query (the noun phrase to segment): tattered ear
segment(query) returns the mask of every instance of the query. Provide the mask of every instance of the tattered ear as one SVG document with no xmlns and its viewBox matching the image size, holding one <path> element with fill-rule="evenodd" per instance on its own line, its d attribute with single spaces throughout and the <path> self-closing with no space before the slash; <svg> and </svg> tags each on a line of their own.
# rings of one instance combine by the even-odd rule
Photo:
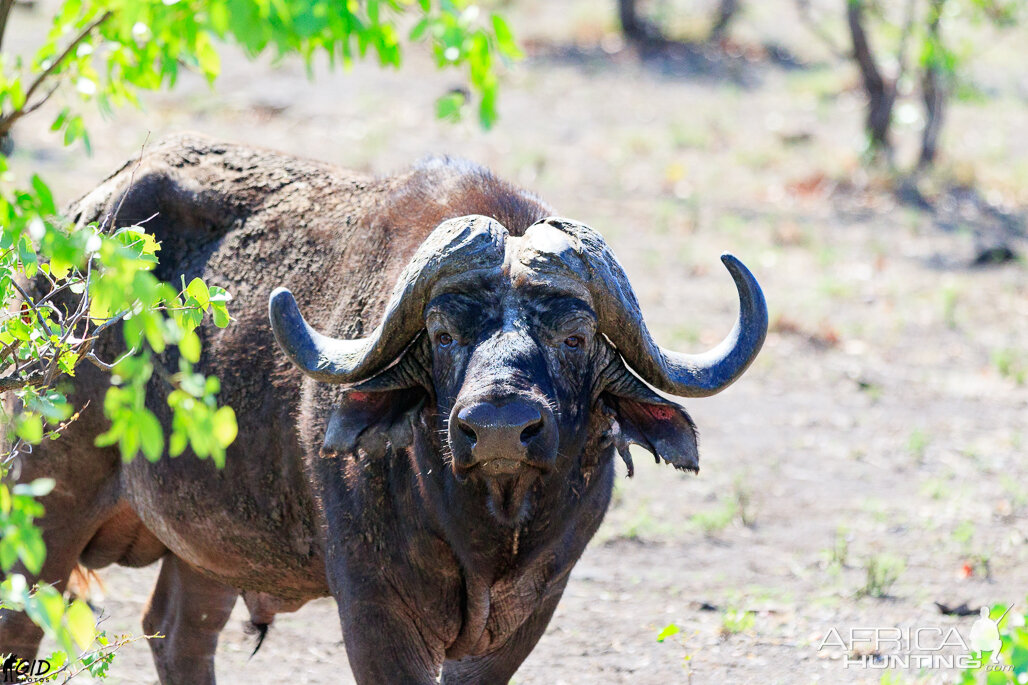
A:
<svg viewBox="0 0 1028 685">
<path fill-rule="evenodd" d="M 398 450 L 410 445 L 413 440 L 412 420 L 425 401 L 426 393 L 419 387 L 394 390 L 378 391 L 351 390 L 346 392 L 342 401 L 333 412 L 329 420 L 321 452 L 321 457 L 332 457 L 342 454 L 362 454 L 374 458 L 384 456 L 389 445 Z"/>
<path fill-rule="evenodd" d="M 657 463 L 662 460 L 678 469 L 699 472 L 698 439 L 695 424 L 682 407 L 661 398 L 655 394 L 645 399 L 624 397 L 605 392 L 603 399 L 613 412 L 616 423 L 612 428 L 616 447 L 629 468 L 629 476 L 634 472 L 628 449 L 630 444 L 637 444 L 653 454 Z"/>
<path fill-rule="evenodd" d="M 387 369 L 344 393 L 342 401 L 333 412 L 329 420 L 321 453 L 325 457 L 362 452 L 371 457 L 384 456 L 387 446 L 399 449 L 409 446 L 413 440 L 413 419 L 431 392 L 431 353 L 427 335 L 422 332 L 408 347 L 397 361 Z"/>
</svg>

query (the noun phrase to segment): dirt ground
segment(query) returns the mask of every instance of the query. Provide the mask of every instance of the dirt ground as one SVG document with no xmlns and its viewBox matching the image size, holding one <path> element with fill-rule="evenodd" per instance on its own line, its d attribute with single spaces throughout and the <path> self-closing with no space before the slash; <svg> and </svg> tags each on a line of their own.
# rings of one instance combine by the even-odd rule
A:
<svg viewBox="0 0 1028 685">
<path fill-rule="evenodd" d="M 730 250 L 749 264 L 764 285 L 774 325 L 763 352 L 745 378 L 718 397 L 686 403 L 702 434 L 700 476 L 684 476 L 638 455 L 635 479 L 621 479 L 606 522 L 577 567 L 548 632 L 514 679 L 517 684 L 814 683 L 879 682 L 883 671 L 843 666 L 842 651 L 816 649 L 832 627 L 957 627 L 966 635 L 974 618 L 943 616 L 933 603 L 1003 603 L 1028 612 L 1028 277 L 1025 261 L 969 267 L 978 252 L 999 240 L 1025 255 L 1028 243 L 996 222 L 1028 207 L 1028 140 L 1024 128 L 1028 91 L 1024 31 L 990 39 L 971 64 L 984 98 L 955 103 L 946 123 L 941 173 L 928 181 L 929 193 L 949 179 L 974 183 L 988 203 L 1008 213 L 989 214 L 959 193 L 944 193 L 934 214 L 904 204 L 860 168 L 861 102 L 852 69 L 834 62 L 793 22 L 791 1 L 751 2 L 735 33 L 745 47 L 742 58 L 641 60 L 613 34 L 613 3 L 530 0 L 507 5 L 514 25 L 530 47 L 530 58 L 508 72 L 501 97 L 501 121 L 492 132 L 431 120 L 432 101 L 459 80 L 435 71 L 427 55 L 411 50 L 402 72 L 382 72 L 370 65 L 306 80 L 299 64 L 249 63 L 227 48 L 217 92 L 186 76 L 173 93 L 145 98 L 145 109 L 90 122 L 94 155 L 61 148 L 42 122 L 24 127 L 16 140 L 16 169 L 43 174 L 67 201 L 84 192 L 149 140 L 186 129 L 385 173 L 433 152 L 467 157 L 540 194 L 564 213 L 601 229 L 625 265 L 658 341 L 693 352 L 715 344 L 731 326 L 737 302 L 717 255 Z M 326 598 L 277 619 L 261 651 L 251 659 L 241 602 L 219 645 L 219 682 L 351 683 L 334 603 Z M 98 598 L 110 630 L 136 633 L 155 569 L 103 571 L 107 597 Z M 156 683 L 148 648 L 137 642 L 119 653 L 110 682 Z M 793 68 L 752 56 L 764 41 L 789 45 L 802 65 Z M 886 677 L 896 682 L 950 682 L 956 671 L 907 669 Z M 916 108 L 900 106 L 898 135 L 916 139 Z M 658 631 L 673 623 L 681 632 L 659 643 Z M 39 19 L 19 13 L 22 25 L 39 30 Z"/>
</svg>

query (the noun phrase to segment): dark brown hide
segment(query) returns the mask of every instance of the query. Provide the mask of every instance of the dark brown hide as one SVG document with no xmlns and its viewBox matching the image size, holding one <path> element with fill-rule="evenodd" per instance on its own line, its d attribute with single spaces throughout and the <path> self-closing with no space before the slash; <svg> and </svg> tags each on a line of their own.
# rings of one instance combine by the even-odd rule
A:
<svg viewBox="0 0 1028 685">
<path fill-rule="evenodd" d="M 478 215 L 489 229 L 518 239 L 553 211 L 536 198 L 465 162 L 436 158 L 395 176 L 375 178 L 259 149 L 179 135 L 149 149 L 141 163 L 131 162 L 73 208 L 78 223 L 111 220 L 122 226 L 142 221 L 162 245 L 157 276 L 174 284 L 197 276 L 232 293 L 232 326 L 218 330 L 207 322 L 198 329 L 205 349 L 197 370 L 221 378 L 220 401 L 235 408 L 240 431 L 221 470 L 190 455 L 122 464 L 114 449 L 93 447 L 93 437 L 107 427 L 100 410 L 107 379 L 86 365 L 74 381 L 73 402 L 85 410 L 60 441 L 41 445 L 20 471 L 22 481 L 46 475 L 58 480 L 41 523 L 49 552 L 40 580 L 63 585 L 77 563 L 144 565 L 164 558 L 144 624 L 169 636 L 153 650 L 162 682 L 213 683 L 213 649 L 236 596 L 243 594 L 258 626 L 314 597 L 331 594 L 337 601 L 350 664 L 359 684 L 436 683 L 506 683 L 544 631 L 574 565 L 601 521 L 611 496 L 615 449 L 630 463 L 628 444 L 637 443 L 677 468 L 697 470 L 696 431 L 682 408 L 658 396 L 639 381 L 599 327 L 608 315 L 625 327 L 638 312 L 608 303 L 600 285 L 536 277 L 557 263 L 543 238 L 520 241 L 519 267 L 507 256 L 469 272 L 434 273 L 393 340 L 391 327 L 380 336 L 388 350 L 343 386 L 304 377 L 277 345 L 268 318 L 268 298 L 275 287 L 288 287 L 312 327 L 340 341 L 369 337 L 382 321 L 395 283 L 426 238 L 448 219 Z M 0 613 L 0 651 L 31 658 L 41 637 L 23 614 Z M 617 276 L 593 235 L 573 227 L 566 235 L 587 238 L 594 261 L 576 265 L 592 278 L 604 269 Z M 645 370 L 662 376 L 661 386 L 681 388 L 680 357 L 653 359 Z M 155 374 L 146 403 L 168 427 L 167 388 Z M 625 334 L 625 358 L 656 347 L 648 335 Z M 124 352 L 115 334 L 96 346 L 102 360 Z M 464 444 L 454 440 L 452 415 L 465 422 Z M 157 361 L 173 371 L 178 363 L 173 350 Z M 736 376 L 752 359 L 744 355 L 729 365 Z M 290 353 L 302 365 L 302 348 Z"/>
</svg>

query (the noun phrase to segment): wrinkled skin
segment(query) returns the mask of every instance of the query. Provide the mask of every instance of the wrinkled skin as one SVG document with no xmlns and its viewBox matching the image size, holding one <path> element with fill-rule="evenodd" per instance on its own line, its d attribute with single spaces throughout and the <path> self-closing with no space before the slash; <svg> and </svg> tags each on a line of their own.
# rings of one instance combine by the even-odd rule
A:
<svg viewBox="0 0 1028 685">
<path fill-rule="evenodd" d="M 650 391 L 632 375 L 601 329 L 595 292 L 574 277 L 562 233 L 540 220 L 553 213 L 535 198 L 464 162 L 432 161 L 389 179 L 360 177 L 318 163 L 184 136 L 155 146 L 138 170 L 128 165 L 75 207 L 78 221 L 98 220 L 124 201 L 117 222 L 126 225 L 160 213 L 147 226 L 163 244 L 158 276 L 173 282 L 199 276 L 234 293 L 232 327 L 200 327 L 205 351 L 198 370 L 222 379 L 221 401 L 234 407 L 241 428 L 223 470 L 189 456 L 121 464 L 114 450 L 92 447 L 92 438 L 106 427 L 99 409 L 106 380 L 89 366 L 78 374 L 72 400 L 87 407 L 61 440 L 41 447 L 21 468 L 21 481 L 44 475 L 58 479 L 42 523 L 49 553 L 40 580 L 63 586 L 78 562 L 95 569 L 111 563 L 139 566 L 162 560 L 162 570 L 144 618 L 144 629 L 169 636 L 151 644 L 161 683 L 212 683 L 216 640 L 237 597 L 243 595 L 255 625 L 327 593 L 337 600 L 350 665 L 359 684 L 437 682 L 506 683 L 543 633 L 574 565 L 602 520 L 611 496 L 615 454 L 636 442 L 679 469 L 698 469 L 695 430 L 684 410 Z M 363 336 L 383 316 L 391 287 L 422 243 L 446 220 L 468 216 L 497 236 L 491 257 L 431 281 L 425 307 L 405 323 L 413 339 L 398 341 L 400 354 L 360 382 L 322 383 L 305 377 L 279 351 L 266 316 L 271 288 L 286 285 L 314 326 L 342 339 Z M 40 636 L 23 615 L 0 613 L 0 651 L 31 659 Z M 148 404 L 167 426 L 166 390 L 156 378 L 148 390 Z M 115 355 L 123 349 L 114 336 L 99 346 L 100 355 Z M 173 352 L 160 361 L 174 369 Z"/>
</svg>

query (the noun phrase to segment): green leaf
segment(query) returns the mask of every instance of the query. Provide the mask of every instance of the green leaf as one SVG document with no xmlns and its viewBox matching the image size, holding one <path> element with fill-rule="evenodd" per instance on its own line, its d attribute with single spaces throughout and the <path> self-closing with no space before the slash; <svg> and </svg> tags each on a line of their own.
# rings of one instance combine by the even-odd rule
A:
<svg viewBox="0 0 1028 685">
<path fill-rule="evenodd" d="M 463 93 L 459 92 L 452 92 L 440 97 L 436 102 L 436 116 L 440 119 L 453 122 L 458 121 L 461 117 L 461 111 L 465 101 L 465 97 Z"/>
<path fill-rule="evenodd" d="M 496 102 L 496 89 L 492 87 L 483 90 L 483 95 L 479 107 L 479 118 L 480 124 L 484 129 L 489 130 L 493 125 L 497 119 Z"/>
<path fill-rule="evenodd" d="M 500 53 L 512 59 L 521 59 L 523 55 L 509 26 L 501 15 L 494 13 L 491 17 L 494 32 Z"/>
<path fill-rule="evenodd" d="M 657 641 L 663 643 L 666 639 L 679 633 L 681 629 L 676 624 L 672 623 L 664 627 L 657 635 Z"/>
<path fill-rule="evenodd" d="M 28 599 L 25 606 L 25 610 L 37 625 L 52 632 L 56 631 L 59 626 L 65 607 L 62 597 L 52 586 L 42 585 L 37 590 L 35 594 Z"/>
<path fill-rule="evenodd" d="M 64 126 L 70 113 L 70 107 L 64 107 L 55 118 L 51 126 L 51 131 L 58 131 Z"/>
<path fill-rule="evenodd" d="M 126 421 L 118 441 L 119 451 L 123 461 L 128 462 L 134 458 L 139 450 L 140 434 L 139 426 Z"/>
<path fill-rule="evenodd" d="M 30 413 L 32 414 L 23 414 L 20 418 L 16 430 L 17 435 L 28 443 L 34 444 L 38 444 L 42 439 L 43 428 L 42 419 L 38 414 Z"/>
<path fill-rule="evenodd" d="M 41 534 L 38 528 L 34 526 L 23 528 L 19 537 L 20 543 L 19 555 L 27 570 L 33 574 L 37 574 L 41 571 L 46 555 L 46 548 Z"/>
<path fill-rule="evenodd" d="M 95 619 L 92 611 L 87 604 L 80 599 L 76 599 L 69 605 L 65 615 L 68 629 L 75 643 L 81 650 L 85 650 L 93 643 L 95 636 Z"/>
<path fill-rule="evenodd" d="M 188 436 L 182 431 L 176 431 L 171 434 L 169 449 L 169 453 L 172 457 L 176 457 L 182 454 L 188 444 Z"/>
<path fill-rule="evenodd" d="M 215 326 L 219 328 L 224 328 L 228 326 L 230 322 L 230 316 L 226 306 L 222 303 L 212 302 L 212 313 Z"/>
<path fill-rule="evenodd" d="M 19 549 L 21 545 L 21 535 L 14 531 L 10 531 L 2 538 L 0 538 L 0 568 L 5 572 L 9 572 L 19 556 Z"/>
<path fill-rule="evenodd" d="M 203 319 L 203 313 L 199 306 L 194 298 L 190 297 L 184 304 L 185 309 L 175 313 L 175 318 L 178 324 L 186 331 L 191 331 L 201 324 Z"/>
<path fill-rule="evenodd" d="M 65 128 L 64 139 L 64 145 L 69 146 L 85 134 L 85 128 L 81 116 L 74 116 L 68 120 Z"/>
<path fill-rule="evenodd" d="M 12 494 L 17 495 L 27 495 L 35 498 L 42 497 L 50 493 L 54 488 L 56 483 L 55 479 L 46 477 L 44 478 L 38 478 L 28 483 L 24 483 L 15 485 L 12 490 Z"/>
<path fill-rule="evenodd" d="M 194 331 L 186 331 L 183 335 L 179 343 L 179 348 L 182 356 L 190 362 L 195 363 L 199 362 L 201 351 L 201 343 L 199 338 Z"/>
<path fill-rule="evenodd" d="M 31 177 L 31 183 L 33 188 L 36 192 L 39 202 L 39 213 L 44 216 L 49 216 L 57 213 L 56 205 L 52 194 L 49 188 L 36 173 Z"/>
<path fill-rule="evenodd" d="M 163 453 L 164 445 L 164 437 L 162 427 L 153 413 L 145 409 L 136 412 L 136 420 L 139 430 L 140 441 L 144 455 L 150 461 L 157 461 Z"/>
<path fill-rule="evenodd" d="M 210 286 L 209 289 L 210 301 L 213 303 L 217 302 L 226 303 L 232 300 L 231 294 L 223 288 L 216 286 Z"/>
<path fill-rule="evenodd" d="M 235 415 L 233 409 L 228 406 L 223 406 L 214 413 L 213 420 L 213 433 L 220 446 L 224 448 L 229 446 L 236 438 L 238 429 Z"/>
<path fill-rule="evenodd" d="M 220 73 L 221 64 L 219 55 L 207 36 L 207 34 L 200 34 L 197 41 L 196 52 L 197 64 L 207 78 L 209 82 L 213 82 Z"/>
<path fill-rule="evenodd" d="M 408 37 L 411 42 L 417 42 L 422 38 L 431 24 L 431 20 L 427 17 L 424 17 L 415 24 L 415 25 L 411 30 Z"/>
<path fill-rule="evenodd" d="M 22 608 L 29 599 L 29 589 L 25 577 L 19 573 L 14 573 L 0 583 L 0 597 L 6 602 Z"/>
<path fill-rule="evenodd" d="M 142 323 L 147 341 L 152 349 L 158 353 L 163 352 L 166 346 L 165 332 L 161 324 L 161 318 L 153 312 L 145 311 L 139 314 L 136 318 Z"/>
<path fill-rule="evenodd" d="M 25 276 L 31 279 L 36 275 L 38 264 L 38 258 L 27 237 L 24 235 L 18 243 L 19 257 L 23 265 Z"/>
</svg>

